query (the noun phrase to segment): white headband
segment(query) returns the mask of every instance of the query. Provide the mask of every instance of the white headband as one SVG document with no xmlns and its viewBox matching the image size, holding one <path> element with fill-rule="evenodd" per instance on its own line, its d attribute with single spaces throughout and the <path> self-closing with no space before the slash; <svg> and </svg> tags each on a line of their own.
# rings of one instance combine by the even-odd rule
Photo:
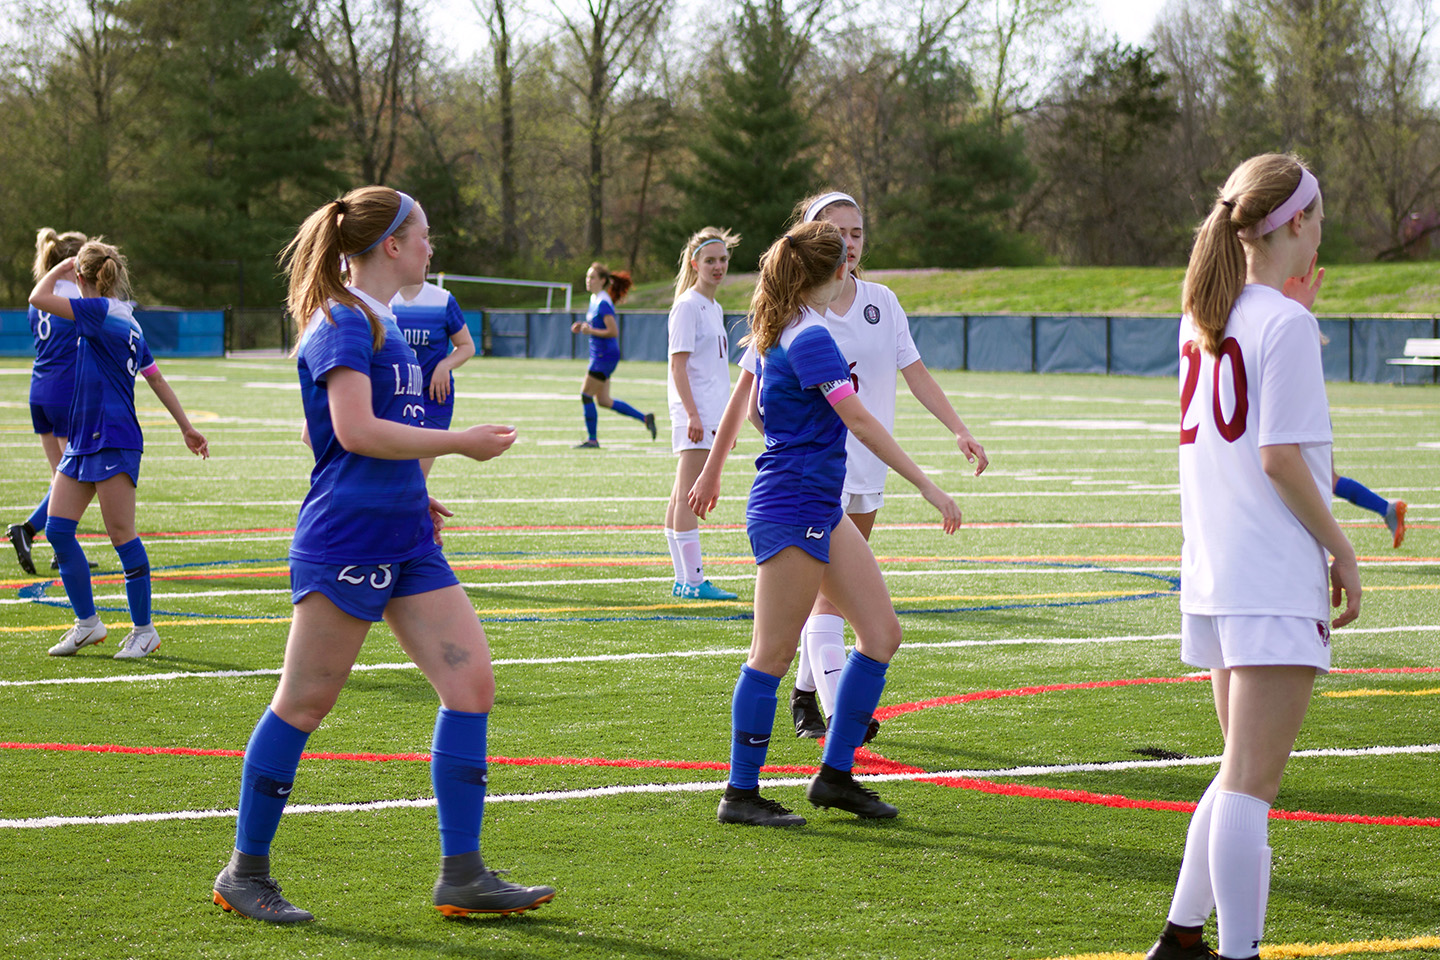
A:
<svg viewBox="0 0 1440 960">
<path fill-rule="evenodd" d="M 832 192 L 821 196 L 811 203 L 806 209 L 801 222 L 812 222 L 816 220 L 820 212 L 825 208 L 834 203 L 844 201 L 849 203 L 858 209 L 860 205 L 849 195 L 842 192 Z"/>
<path fill-rule="evenodd" d="M 1307 208 L 1316 199 L 1320 191 L 1317 179 L 1310 171 L 1302 167 L 1300 180 L 1296 188 L 1289 198 L 1272 211 L 1261 223 L 1240 232 L 1248 239 L 1256 240 L 1274 231 L 1287 222 L 1299 211 Z"/>
</svg>

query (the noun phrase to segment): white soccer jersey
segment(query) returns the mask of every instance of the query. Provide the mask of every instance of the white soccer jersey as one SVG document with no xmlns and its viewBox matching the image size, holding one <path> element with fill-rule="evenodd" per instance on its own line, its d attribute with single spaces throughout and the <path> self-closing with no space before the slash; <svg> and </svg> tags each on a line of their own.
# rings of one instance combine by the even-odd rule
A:
<svg viewBox="0 0 1440 960">
<path fill-rule="evenodd" d="M 1180 322 L 1180 431 L 1179 464 L 1183 532 L 1181 610 L 1188 614 L 1297 616 L 1327 621 L 1329 608 L 1326 551 L 1286 506 L 1261 467 L 1261 446 L 1297 443 L 1324 502 L 1330 503 L 1332 438 L 1316 320 L 1305 308 L 1271 287 L 1247 284 L 1229 316 L 1219 359 L 1200 350 L 1189 316 Z"/>
<path fill-rule="evenodd" d="M 908 318 L 892 291 L 882 285 L 854 278 L 857 285 L 855 300 L 843 316 L 827 310 L 825 317 L 827 328 L 849 363 L 853 386 L 868 412 L 893 433 L 898 371 L 921 359 L 910 333 Z M 851 433 L 846 446 L 847 459 L 844 495 L 883 493 L 889 467 Z M 742 368 L 754 373 L 753 350 L 747 349 L 739 362 Z"/>
<path fill-rule="evenodd" d="M 724 311 L 720 305 L 692 288 L 676 299 L 670 310 L 668 324 L 668 354 L 689 353 L 685 367 L 691 392 L 702 422 L 707 425 L 718 425 L 729 398 L 730 389 L 728 340 L 724 324 Z M 687 422 L 687 416 L 673 379 L 667 375 L 667 397 L 672 422 L 682 425 Z"/>
<path fill-rule="evenodd" d="M 826 324 L 851 367 L 853 384 L 866 409 L 893 434 L 894 428 L 898 371 L 921 359 L 911 335 L 907 316 L 890 288 L 855 277 L 857 287 L 854 301 L 843 316 L 827 310 Z M 847 441 L 847 467 L 844 494 L 883 493 L 889 468 L 862 442 L 851 435 Z"/>
</svg>

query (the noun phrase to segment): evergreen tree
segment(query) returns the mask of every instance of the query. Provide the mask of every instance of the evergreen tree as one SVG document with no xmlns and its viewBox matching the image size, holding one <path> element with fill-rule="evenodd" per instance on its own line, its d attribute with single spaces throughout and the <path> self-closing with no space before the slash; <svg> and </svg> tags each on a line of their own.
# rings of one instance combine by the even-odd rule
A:
<svg viewBox="0 0 1440 960">
<path fill-rule="evenodd" d="M 744 238 L 731 257 L 735 270 L 755 270 L 761 253 L 782 231 L 795 203 L 816 187 L 815 162 L 807 153 L 817 142 L 798 99 L 798 70 L 809 51 L 808 37 L 792 28 L 781 0 L 744 0 L 732 27 L 735 49 L 704 100 L 704 131 L 692 148 L 696 163 L 692 173 L 671 178 L 685 198 L 680 212 L 662 233 L 661 243 L 678 250 L 685 236 L 707 224 L 729 227 Z"/>
</svg>

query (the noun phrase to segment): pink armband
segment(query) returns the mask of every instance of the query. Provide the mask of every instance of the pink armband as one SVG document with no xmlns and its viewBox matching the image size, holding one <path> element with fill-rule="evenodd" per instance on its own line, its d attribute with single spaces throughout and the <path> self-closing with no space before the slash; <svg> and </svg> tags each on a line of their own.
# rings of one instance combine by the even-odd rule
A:
<svg viewBox="0 0 1440 960">
<path fill-rule="evenodd" d="M 158 360 L 140 371 L 141 375 L 148 379 L 154 373 L 158 372 Z"/>
<path fill-rule="evenodd" d="M 855 390 L 851 381 L 848 379 L 838 380 L 820 384 L 818 388 L 833 407 L 844 399 L 855 394 Z"/>
</svg>

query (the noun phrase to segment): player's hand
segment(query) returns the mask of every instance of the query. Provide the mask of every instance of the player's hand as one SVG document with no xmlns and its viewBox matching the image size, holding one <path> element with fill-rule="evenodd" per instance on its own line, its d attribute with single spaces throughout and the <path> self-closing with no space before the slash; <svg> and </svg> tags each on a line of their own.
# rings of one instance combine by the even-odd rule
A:
<svg viewBox="0 0 1440 960">
<path fill-rule="evenodd" d="M 719 477 L 712 475 L 707 470 L 703 470 L 688 493 L 687 501 L 692 511 L 699 518 L 703 519 L 715 508 L 720 491 L 720 484 Z"/>
<path fill-rule="evenodd" d="M 1361 604 L 1361 587 L 1357 561 L 1352 553 L 1345 561 L 1338 558 L 1332 560 L 1330 574 L 1332 589 L 1332 606 L 1339 607 L 1342 603 L 1342 593 L 1345 608 L 1343 612 L 1332 621 L 1332 627 L 1337 628 L 1347 625 L 1357 619 Z"/>
<path fill-rule="evenodd" d="M 1309 267 L 1303 276 L 1287 278 L 1282 286 L 1282 291 L 1285 296 L 1299 303 L 1308 310 L 1313 307 L 1323 282 L 1324 268 L 1317 269 L 1318 251 L 1314 256 Z"/>
<path fill-rule="evenodd" d="M 445 519 L 455 514 L 432 496 L 428 496 L 429 512 L 434 528 L 433 539 L 436 544 L 443 546 L 442 530 L 445 524 Z"/>
<path fill-rule="evenodd" d="M 942 526 L 946 534 L 954 534 L 962 524 L 962 513 L 957 503 L 947 494 L 932 482 L 922 493 L 926 500 L 938 509 L 942 518 Z"/>
<path fill-rule="evenodd" d="M 975 464 L 974 476 L 978 476 L 988 467 L 988 459 L 982 445 L 967 432 L 956 435 L 957 447 L 970 463 Z"/>
<path fill-rule="evenodd" d="M 430 398 L 439 403 L 445 403 L 450 393 L 450 372 L 442 365 L 436 368 L 432 375 L 428 390 Z"/>
<path fill-rule="evenodd" d="M 485 461 L 503 454 L 515 442 L 517 435 L 514 426 L 484 425 L 476 425 L 458 433 L 457 438 L 460 442 L 457 452 L 478 461 Z"/>
<path fill-rule="evenodd" d="M 576 321 L 571 323 L 571 333 L 581 333 L 586 326 L 585 322 Z"/>
<path fill-rule="evenodd" d="M 192 427 L 182 431 L 187 448 L 194 454 L 199 456 L 203 459 L 209 459 L 208 442 L 205 437 Z"/>
<path fill-rule="evenodd" d="M 698 443 L 703 439 L 704 433 L 703 425 L 697 415 L 693 416 L 687 414 L 687 437 L 690 442 L 694 443 Z"/>
<path fill-rule="evenodd" d="M 71 256 L 62 260 L 53 268 L 57 279 L 68 279 L 73 281 L 76 274 L 76 269 L 77 257 Z"/>
</svg>

